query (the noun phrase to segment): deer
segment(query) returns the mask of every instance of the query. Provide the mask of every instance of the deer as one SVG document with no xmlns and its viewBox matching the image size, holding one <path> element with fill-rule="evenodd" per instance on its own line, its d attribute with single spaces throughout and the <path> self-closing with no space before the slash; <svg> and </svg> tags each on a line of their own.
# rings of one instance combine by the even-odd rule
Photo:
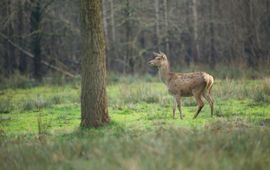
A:
<svg viewBox="0 0 270 170">
<path fill-rule="evenodd" d="M 213 117 L 214 103 L 213 99 L 211 95 L 211 91 L 214 81 L 213 76 L 205 72 L 178 73 L 170 71 L 170 65 L 167 56 L 162 52 L 157 53 L 155 51 L 153 59 L 148 62 L 149 65 L 158 68 L 159 76 L 160 79 L 167 87 L 169 94 L 173 96 L 175 100 L 174 99 L 173 112 L 173 119 L 175 119 L 175 112 L 177 107 L 180 113 L 180 118 L 183 119 L 183 114 L 181 108 L 181 97 L 194 97 L 196 101 L 198 107 L 196 112 L 193 117 L 195 120 L 204 106 L 204 101 L 203 103 L 202 96 L 206 99 L 210 106 L 211 110 L 211 117 Z"/>
</svg>

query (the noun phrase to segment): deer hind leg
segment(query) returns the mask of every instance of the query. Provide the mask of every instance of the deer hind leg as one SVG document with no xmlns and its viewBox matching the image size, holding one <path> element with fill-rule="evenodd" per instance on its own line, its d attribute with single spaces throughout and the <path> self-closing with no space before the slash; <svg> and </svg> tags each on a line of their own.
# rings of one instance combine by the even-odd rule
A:
<svg viewBox="0 0 270 170">
<path fill-rule="evenodd" d="M 204 106 L 204 103 L 201 98 L 201 94 L 194 94 L 194 96 L 196 100 L 198 107 L 197 111 L 193 118 L 194 119 L 197 117 L 201 110 Z"/>
<path fill-rule="evenodd" d="M 176 99 L 174 99 L 173 102 L 173 119 L 175 119 L 175 113 L 177 105 Z"/>
<path fill-rule="evenodd" d="M 211 110 L 211 116 L 213 116 L 214 106 L 213 105 L 214 103 L 212 98 L 210 94 L 210 92 L 209 94 L 206 90 L 203 95 L 203 96 L 208 102 L 210 106 Z"/>
<path fill-rule="evenodd" d="M 180 118 L 183 119 L 183 116 L 181 106 L 181 97 L 179 96 L 175 96 L 175 98 L 179 112 L 180 112 Z"/>
</svg>

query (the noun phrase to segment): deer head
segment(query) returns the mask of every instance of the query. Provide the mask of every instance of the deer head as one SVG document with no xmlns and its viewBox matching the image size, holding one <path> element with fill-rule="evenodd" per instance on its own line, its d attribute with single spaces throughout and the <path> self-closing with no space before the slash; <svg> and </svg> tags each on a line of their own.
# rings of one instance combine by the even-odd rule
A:
<svg viewBox="0 0 270 170">
<path fill-rule="evenodd" d="M 165 54 L 161 52 L 158 53 L 154 52 L 153 55 L 154 55 L 154 59 L 150 60 L 148 63 L 149 65 L 160 68 L 160 67 L 165 66 L 169 65 L 168 64 L 168 60 Z"/>
</svg>

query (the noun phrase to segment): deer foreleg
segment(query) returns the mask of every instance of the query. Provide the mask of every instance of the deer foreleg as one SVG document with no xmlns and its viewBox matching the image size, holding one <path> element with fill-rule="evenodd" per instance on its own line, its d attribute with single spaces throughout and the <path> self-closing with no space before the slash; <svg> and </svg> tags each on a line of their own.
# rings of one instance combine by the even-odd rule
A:
<svg viewBox="0 0 270 170">
<path fill-rule="evenodd" d="M 180 96 L 176 96 L 176 101 L 178 109 L 180 113 L 180 118 L 183 119 L 183 116 L 181 106 L 181 97 Z"/>
</svg>

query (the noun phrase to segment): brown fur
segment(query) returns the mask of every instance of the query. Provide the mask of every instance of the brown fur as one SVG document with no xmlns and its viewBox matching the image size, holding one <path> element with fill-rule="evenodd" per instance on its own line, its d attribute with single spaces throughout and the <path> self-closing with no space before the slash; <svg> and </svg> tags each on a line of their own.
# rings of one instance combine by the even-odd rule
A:
<svg viewBox="0 0 270 170">
<path fill-rule="evenodd" d="M 214 81 L 213 77 L 207 73 L 203 72 L 182 73 L 178 73 L 170 72 L 168 59 L 167 58 L 165 54 L 160 52 L 161 53 L 154 53 L 155 57 L 153 60 L 149 61 L 150 65 L 158 67 L 159 71 L 159 75 L 162 82 L 163 81 L 166 85 L 170 94 L 175 97 L 175 103 L 173 109 L 173 116 L 175 119 L 175 114 L 176 106 L 177 106 L 180 113 L 180 117 L 182 120 L 183 116 L 181 109 L 181 97 L 185 97 L 194 96 L 196 100 L 198 107 L 198 109 L 193 118 L 195 119 L 197 117 L 204 105 L 204 103 L 202 100 L 202 96 L 207 100 L 211 108 L 211 116 L 213 116 L 213 99 L 211 96 L 211 89 L 213 85 Z"/>
</svg>

